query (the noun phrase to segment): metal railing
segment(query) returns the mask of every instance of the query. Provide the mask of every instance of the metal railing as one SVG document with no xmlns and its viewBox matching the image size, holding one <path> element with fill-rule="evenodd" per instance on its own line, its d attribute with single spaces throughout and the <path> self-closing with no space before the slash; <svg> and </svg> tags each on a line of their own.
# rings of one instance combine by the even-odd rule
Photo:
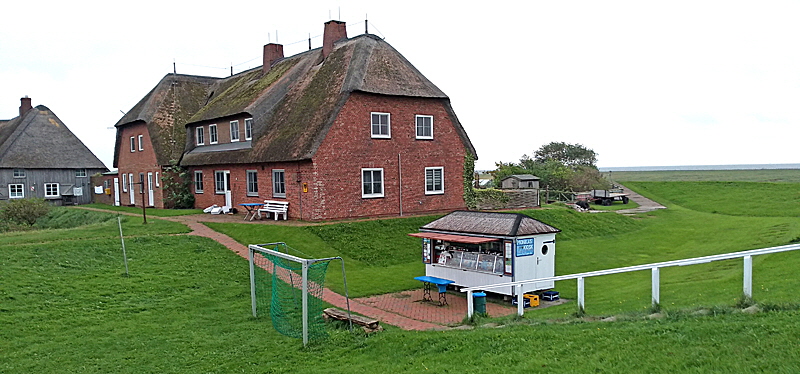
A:
<svg viewBox="0 0 800 374">
<path fill-rule="evenodd" d="M 743 258 L 743 293 L 747 298 L 752 298 L 752 256 L 791 251 L 800 250 L 800 243 L 766 248 L 715 255 L 686 259 L 639 265 L 595 271 L 521 281 L 462 288 L 460 292 L 467 292 L 467 316 L 471 318 L 474 313 L 473 291 L 481 291 L 504 287 L 515 287 L 518 309 L 517 314 L 522 316 L 524 312 L 522 285 L 545 281 L 557 281 L 577 279 L 577 297 L 578 307 L 581 311 L 585 309 L 584 284 L 584 278 L 645 270 L 651 270 L 652 303 L 654 306 L 660 304 L 660 269 L 668 267 L 693 265 L 738 258 Z"/>
</svg>

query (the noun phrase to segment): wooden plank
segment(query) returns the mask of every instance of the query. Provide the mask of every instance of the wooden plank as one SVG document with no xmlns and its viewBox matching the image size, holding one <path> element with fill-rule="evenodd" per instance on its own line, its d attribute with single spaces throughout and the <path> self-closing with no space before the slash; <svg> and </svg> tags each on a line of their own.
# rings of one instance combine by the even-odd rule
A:
<svg viewBox="0 0 800 374">
<path fill-rule="evenodd" d="M 367 327 L 370 329 L 377 329 L 379 326 L 379 321 L 365 317 L 355 315 L 351 313 L 350 316 L 353 322 L 358 325 Z M 344 321 L 348 321 L 348 314 L 346 311 L 335 308 L 328 308 L 323 311 L 325 316 L 335 319 Z"/>
</svg>

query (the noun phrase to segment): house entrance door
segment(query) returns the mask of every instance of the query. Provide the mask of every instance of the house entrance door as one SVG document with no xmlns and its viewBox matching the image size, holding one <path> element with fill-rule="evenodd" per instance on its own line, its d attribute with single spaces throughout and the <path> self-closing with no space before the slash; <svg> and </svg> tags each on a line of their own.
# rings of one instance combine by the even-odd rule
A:
<svg viewBox="0 0 800 374">
<path fill-rule="evenodd" d="M 148 202 L 148 206 L 154 206 L 154 200 L 153 179 L 153 173 L 148 171 L 147 178 Z"/>
<path fill-rule="evenodd" d="M 225 206 L 223 207 L 223 211 L 228 212 L 233 207 L 230 179 L 230 172 L 225 170 L 224 175 L 224 180 L 225 190 L 224 189 L 225 196 Z"/>
<path fill-rule="evenodd" d="M 129 185 L 129 195 L 130 205 L 135 205 L 135 192 L 134 185 L 135 187 L 134 181 L 134 177 L 132 173 L 130 173 L 129 175 L 128 173 Z M 124 173 L 123 176 L 124 178 Z"/>
<path fill-rule="evenodd" d="M 115 177 L 113 181 L 114 185 L 114 205 L 116 206 L 120 206 L 120 199 L 119 182 L 119 178 Z"/>
</svg>

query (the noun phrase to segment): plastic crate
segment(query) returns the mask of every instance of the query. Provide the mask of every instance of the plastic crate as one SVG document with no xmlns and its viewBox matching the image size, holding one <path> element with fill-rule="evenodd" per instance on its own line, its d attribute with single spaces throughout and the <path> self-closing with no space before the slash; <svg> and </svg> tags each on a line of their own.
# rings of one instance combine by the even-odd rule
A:
<svg viewBox="0 0 800 374">
<path fill-rule="evenodd" d="M 542 293 L 542 300 L 547 301 L 554 301 L 559 300 L 559 292 L 555 291 L 547 291 Z"/>
</svg>

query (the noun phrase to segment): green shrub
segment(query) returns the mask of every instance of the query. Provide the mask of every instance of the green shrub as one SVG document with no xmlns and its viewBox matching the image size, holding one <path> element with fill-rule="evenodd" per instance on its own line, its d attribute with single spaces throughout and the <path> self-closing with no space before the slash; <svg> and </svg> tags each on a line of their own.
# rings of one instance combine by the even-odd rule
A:
<svg viewBox="0 0 800 374">
<path fill-rule="evenodd" d="M 51 208 L 47 201 L 43 199 L 30 198 L 28 199 L 18 199 L 12 200 L 0 206 L 0 221 L 4 221 L 8 227 L 17 226 L 31 226 L 41 217 L 47 215 Z"/>
</svg>

